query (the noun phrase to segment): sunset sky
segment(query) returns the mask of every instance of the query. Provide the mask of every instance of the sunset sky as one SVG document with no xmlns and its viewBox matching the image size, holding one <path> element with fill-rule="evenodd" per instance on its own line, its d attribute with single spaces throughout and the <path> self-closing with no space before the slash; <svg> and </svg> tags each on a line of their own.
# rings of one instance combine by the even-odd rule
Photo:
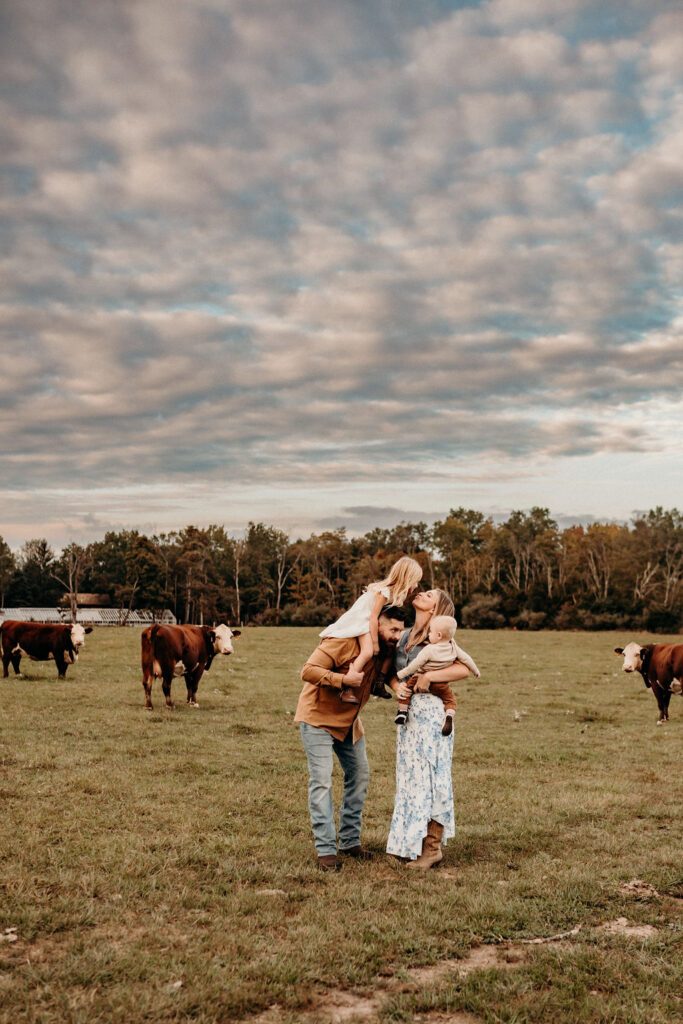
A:
<svg viewBox="0 0 683 1024">
<path fill-rule="evenodd" d="M 239 532 L 251 518 L 298 535 L 345 525 L 353 531 L 442 516 L 458 504 L 493 514 L 542 504 L 557 518 L 629 518 L 636 509 L 683 507 L 683 12 L 679 0 L 223 0 L 5 0 L 0 7 L 1 74 L 0 533 L 12 546 L 43 535 L 56 547 L 126 526 L 150 532 L 215 522 Z"/>
</svg>

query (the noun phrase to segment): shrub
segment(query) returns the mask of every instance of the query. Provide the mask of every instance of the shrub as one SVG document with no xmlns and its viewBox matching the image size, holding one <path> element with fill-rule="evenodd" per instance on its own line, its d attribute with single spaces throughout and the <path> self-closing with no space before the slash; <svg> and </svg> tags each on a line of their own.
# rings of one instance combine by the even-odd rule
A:
<svg viewBox="0 0 683 1024">
<path fill-rule="evenodd" d="M 528 609 L 523 609 L 520 613 L 511 620 L 511 624 L 518 629 L 522 629 L 537 630 L 543 628 L 546 623 L 547 615 L 544 611 L 535 611 Z"/>
<path fill-rule="evenodd" d="M 504 615 L 498 610 L 501 602 L 500 597 L 480 594 L 475 594 L 469 603 L 462 608 L 461 616 L 463 627 L 489 629 L 503 627 L 506 623 Z"/>
<path fill-rule="evenodd" d="M 651 631 L 657 633 L 678 633 L 683 625 L 681 612 L 662 608 L 654 608 L 649 611 L 645 618 L 646 628 Z"/>
<path fill-rule="evenodd" d="M 337 612 L 326 605 L 318 602 L 311 601 L 300 604 L 292 603 L 286 604 L 282 611 L 281 623 L 285 625 L 308 626 L 323 626 L 335 620 Z"/>
</svg>

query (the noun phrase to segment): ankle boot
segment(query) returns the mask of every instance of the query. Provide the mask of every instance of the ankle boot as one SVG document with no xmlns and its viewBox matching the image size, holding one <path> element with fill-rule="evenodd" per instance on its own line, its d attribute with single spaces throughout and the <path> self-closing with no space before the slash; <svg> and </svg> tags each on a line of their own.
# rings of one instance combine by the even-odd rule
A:
<svg viewBox="0 0 683 1024">
<path fill-rule="evenodd" d="M 443 826 L 434 820 L 430 820 L 427 829 L 427 834 L 423 842 L 422 854 L 416 860 L 409 863 L 407 867 L 426 870 L 435 866 L 442 860 L 443 855 L 441 846 L 441 842 L 443 837 Z"/>
<path fill-rule="evenodd" d="M 349 687 L 343 687 L 339 692 L 339 698 L 341 702 L 352 704 L 360 704 L 360 698 L 358 695 L 358 691 Z"/>
</svg>

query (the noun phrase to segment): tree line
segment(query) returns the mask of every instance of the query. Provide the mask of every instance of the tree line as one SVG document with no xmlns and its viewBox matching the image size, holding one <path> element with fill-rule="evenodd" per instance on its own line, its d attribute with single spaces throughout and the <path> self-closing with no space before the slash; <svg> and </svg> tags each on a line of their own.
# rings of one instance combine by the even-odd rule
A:
<svg viewBox="0 0 683 1024">
<path fill-rule="evenodd" d="M 406 553 L 421 563 L 426 586 L 443 588 L 453 596 L 460 624 L 471 628 L 578 629 L 640 628 L 673 633 L 683 628 L 683 516 L 675 509 L 656 508 L 634 518 L 629 524 L 599 523 L 560 529 L 544 507 L 514 512 L 498 525 L 479 511 L 459 507 L 434 524 L 404 522 L 391 529 L 376 528 L 356 538 L 341 528 L 294 540 L 274 526 L 250 522 L 241 538 L 230 537 L 222 526 L 196 527 L 150 536 L 132 530 L 108 531 L 103 539 L 84 546 L 72 542 L 57 555 L 44 538 L 28 540 L 15 554 L 0 537 L 0 606 L 54 606 L 61 599 L 74 616 L 79 593 L 105 594 L 115 606 L 125 610 L 170 608 L 180 622 L 279 625 L 322 625 L 334 619 L 357 598 L 366 584 L 384 577 L 395 559 Z"/>
</svg>

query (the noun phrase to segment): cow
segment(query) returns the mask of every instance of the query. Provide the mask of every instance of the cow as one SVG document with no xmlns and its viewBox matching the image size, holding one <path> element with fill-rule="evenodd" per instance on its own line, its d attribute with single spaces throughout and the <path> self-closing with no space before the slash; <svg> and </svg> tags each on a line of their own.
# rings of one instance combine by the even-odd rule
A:
<svg viewBox="0 0 683 1024">
<path fill-rule="evenodd" d="M 225 623 L 214 627 L 186 625 L 166 625 L 156 624 L 144 629 L 141 635 L 141 658 L 143 678 L 142 683 L 145 693 L 145 709 L 152 710 L 151 693 L 154 678 L 161 678 L 167 707 L 175 707 L 171 698 L 171 683 L 174 676 L 184 675 L 187 689 L 187 702 L 190 707 L 199 708 L 196 697 L 199 682 L 204 672 L 209 669 L 216 654 L 228 655 L 234 653 L 231 640 L 242 635 L 240 630 L 231 630 Z"/>
<path fill-rule="evenodd" d="M 631 641 L 623 648 L 615 648 L 615 654 L 624 657 L 622 669 L 626 672 L 640 672 L 647 688 L 651 688 L 659 707 L 658 727 L 665 724 L 669 719 L 668 710 L 671 693 L 683 694 L 683 644 L 657 644 L 643 645 Z"/>
<path fill-rule="evenodd" d="M 85 635 L 92 632 L 92 627 L 84 627 L 79 624 L 44 624 L 12 620 L 5 620 L 0 629 L 2 648 L 3 678 L 8 678 L 8 669 L 11 661 L 16 675 L 20 677 L 20 663 L 22 654 L 34 661 L 45 661 L 53 659 L 58 670 L 58 679 L 64 679 L 68 665 L 77 662 L 79 650 L 85 643 Z"/>
</svg>

